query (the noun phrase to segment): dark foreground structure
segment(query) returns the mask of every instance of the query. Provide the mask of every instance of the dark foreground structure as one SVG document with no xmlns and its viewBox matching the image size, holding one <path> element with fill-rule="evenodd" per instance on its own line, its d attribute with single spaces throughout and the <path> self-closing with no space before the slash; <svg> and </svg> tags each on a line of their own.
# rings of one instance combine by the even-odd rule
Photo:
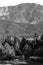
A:
<svg viewBox="0 0 43 65">
<path fill-rule="evenodd" d="M 35 40 L 28 40 L 24 37 L 22 37 L 21 41 L 18 37 L 14 36 L 15 37 L 8 36 L 1 42 L 0 43 L 0 63 L 6 62 L 5 63 L 18 64 L 18 65 L 21 64 L 19 65 L 23 64 L 21 65 L 25 64 L 28 65 L 26 64 L 33 65 L 31 64 L 36 65 L 38 64 L 41 65 L 43 64 L 43 33 L 40 37 L 39 39 L 39 35 L 38 37 L 36 33 L 34 39 Z"/>
</svg>

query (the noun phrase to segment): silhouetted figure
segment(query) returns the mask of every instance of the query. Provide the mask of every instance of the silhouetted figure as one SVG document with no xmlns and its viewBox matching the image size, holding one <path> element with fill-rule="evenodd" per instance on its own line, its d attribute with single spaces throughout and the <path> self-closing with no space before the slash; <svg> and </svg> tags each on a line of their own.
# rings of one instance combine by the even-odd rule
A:
<svg viewBox="0 0 43 65">
<path fill-rule="evenodd" d="M 26 44 L 26 41 L 24 37 L 23 38 L 20 43 L 20 49 L 23 54 L 23 49 Z"/>
</svg>

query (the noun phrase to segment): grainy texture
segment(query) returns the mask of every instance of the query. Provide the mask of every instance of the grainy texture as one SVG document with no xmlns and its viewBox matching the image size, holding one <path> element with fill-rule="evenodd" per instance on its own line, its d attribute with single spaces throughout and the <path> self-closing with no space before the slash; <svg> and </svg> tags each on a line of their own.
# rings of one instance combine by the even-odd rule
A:
<svg viewBox="0 0 43 65">
<path fill-rule="evenodd" d="M 25 34 L 29 34 L 29 33 L 32 34 L 32 33 L 35 33 L 35 32 L 40 33 L 40 34 L 43 33 L 43 6 L 40 5 L 39 4 L 31 3 L 31 4 L 30 3 L 24 3 L 16 6 L 3 7 L 3 8 L 0 7 L 0 32 L 1 32 L 6 35 L 6 34 L 12 34 L 13 35 L 13 34 L 16 34 L 16 35 L 20 33 L 20 34 L 24 34 L 25 35 Z M 3 13 L 4 12 L 4 13 Z M 1 33 L 0 34 L 1 34 Z"/>
</svg>

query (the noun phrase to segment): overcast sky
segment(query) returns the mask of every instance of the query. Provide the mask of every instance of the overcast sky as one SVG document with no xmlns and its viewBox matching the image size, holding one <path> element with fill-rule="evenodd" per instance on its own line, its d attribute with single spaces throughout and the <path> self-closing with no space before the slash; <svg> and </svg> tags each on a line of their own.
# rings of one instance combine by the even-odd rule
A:
<svg viewBox="0 0 43 65">
<path fill-rule="evenodd" d="M 0 0 L 0 7 L 6 6 L 10 6 L 17 5 L 21 3 L 35 3 L 43 5 L 43 0 Z"/>
</svg>

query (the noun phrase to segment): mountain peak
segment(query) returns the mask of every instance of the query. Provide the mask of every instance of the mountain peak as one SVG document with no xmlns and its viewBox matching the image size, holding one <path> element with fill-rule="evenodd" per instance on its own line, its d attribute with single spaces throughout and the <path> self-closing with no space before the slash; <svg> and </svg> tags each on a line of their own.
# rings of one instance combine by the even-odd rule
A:
<svg viewBox="0 0 43 65">
<path fill-rule="evenodd" d="M 43 21 L 43 6 L 39 5 L 41 4 L 33 3 L 24 3 L 20 4 L 16 6 L 12 6 L 4 7 L 0 7 L 0 19 L 5 20 L 5 19 L 9 20 L 9 19 L 13 21 L 14 22 L 20 23 L 24 23 L 28 22 L 29 23 L 35 21 L 39 22 L 38 21 L 40 20 Z"/>
</svg>

